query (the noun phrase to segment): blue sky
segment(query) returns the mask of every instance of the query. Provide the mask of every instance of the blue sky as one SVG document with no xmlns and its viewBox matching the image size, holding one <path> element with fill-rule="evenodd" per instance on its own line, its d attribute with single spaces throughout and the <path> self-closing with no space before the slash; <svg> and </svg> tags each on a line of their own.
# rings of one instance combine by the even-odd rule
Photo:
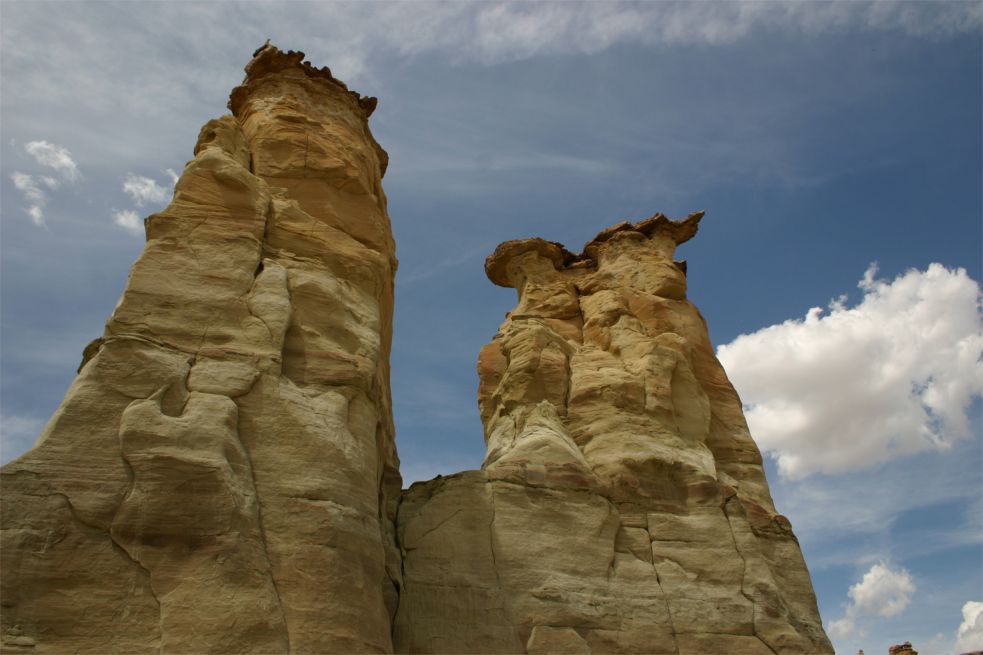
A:
<svg viewBox="0 0 983 655">
<path fill-rule="evenodd" d="M 514 291 L 495 287 L 483 276 L 482 261 L 499 241 L 535 235 L 562 242 L 575 250 L 604 226 L 662 211 L 673 217 L 706 208 L 700 235 L 679 250 L 689 261 L 690 296 L 703 312 L 763 449 L 777 506 L 790 517 L 805 551 L 825 621 L 839 653 L 881 652 L 908 639 L 925 655 L 983 646 L 983 604 L 983 561 L 983 442 L 980 417 L 981 153 L 981 20 L 979 3 L 413 3 L 20 3 L 0 3 L 0 236 L 1 456 L 6 462 L 28 448 L 72 380 L 84 345 L 100 334 L 143 242 L 138 220 L 167 203 L 173 178 L 189 158 L 200 124 L 221 114 L 249 56 L 267 37 L 282 48 L 300 49 L 360 92 L 381 98 L 371 128 L 392 157 L 386 185 L 399 259 L 392 380 L 398 443 L 406 482 L 479 466 L 484 452 L 476 404 L 475 357 L 515 302 Z"/>
</svg>

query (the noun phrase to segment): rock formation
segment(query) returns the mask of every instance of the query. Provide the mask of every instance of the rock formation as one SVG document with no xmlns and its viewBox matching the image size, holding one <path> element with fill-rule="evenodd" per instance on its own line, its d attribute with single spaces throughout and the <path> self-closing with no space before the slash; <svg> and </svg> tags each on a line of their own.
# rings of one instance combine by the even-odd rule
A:
<svg viewBox="0 0 983 655">
<path fill-rule="evenodd" d="M 267 46 L 256 52 L 229 103 L 232 114 L 206 123 L 167 209 L 146 219 L 147 243 L 102 337 L 87 348 L 78 376 L 32 451 L 3 468 L 2 639 L 4 651 L 46 653 L 390 652 L 390 623 L 396 607 L 399 566 L 392 522 L 401 487 L 395 450 L 388 376 L 395 256 L 381 180 L 388 160 L 366 125 L 376 99 L 361 97 L 298 54 Z"/>
<path fill-rule="evenodd" d="M 727 654 L 832 653 L 823 630 L 807 569 L 787 519 L 774 511 L 759 453 L 747 429 L 739 399 L 713 352 L 703 318 L 686 298 L 686 264 L 672 260 L 677 245 L 695 236 L 702 212 L 677 222 L 660 214 L 636 224 L 623 223 L 603 231 L 575 256 L 559 244 L 536 238 L 502 243 L 486 261 L 487 276 L 496 284 L 518 289 L 518 305 L 479 356 L 479 402 L 488 450 L 482 469 L 413 485 L 404 495 L 398 514 L 398 536 L 403 555 L 403 587 L 394 631 L 397 651 L 416 653 L 604 653 Z"/>
<path fill-rule="evenodd" d="M 366 124 L 375 104 L 294 53 L 267 45 L 257 51 L 229 102 L 232 114 L 206 123 L 167 209 L 146 219 L 147 243 L 102 337 L 86 348 L 78 376 L 32 450 L 2 469 L 2 652 L 7 653 L 596 653 L 829 653 L 806 568 L 787 519 L 776 513 L 738 398 L 713 353 L 702 317 L 686 299 L 686 263 L 672 261 L 675 246 L 694 236 L 702 213 L 674 222 L 661 216 L 604 230 L 578 256 L 542 238 L 505 242 L 486 262 L 492 282 L 519 290 L 519 304 L 479 356 L 479 402 L 488 447 L 484 467 L 402 489 L 393 435 L 388 368 L 396 261 L 381 181 L 388 160 Z"/>
</svg>

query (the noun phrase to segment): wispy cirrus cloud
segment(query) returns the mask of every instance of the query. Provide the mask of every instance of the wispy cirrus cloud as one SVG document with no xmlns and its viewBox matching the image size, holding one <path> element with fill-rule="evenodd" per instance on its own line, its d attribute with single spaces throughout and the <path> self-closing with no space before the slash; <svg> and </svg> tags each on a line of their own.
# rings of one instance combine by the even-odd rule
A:
<svg viewBox="0 0 983 655">
<path fill-rule="evenodd" d="M 25 210 L 34 224 L 40 227 L 46 227 L 44 208 L 48 201 L 48 193 L 58 189 L 61 185 L 60 179 L 41 173 L 30 174 L 15 170 L 10 176 L 15 188 L 21 192 L 27 204 Z M 38 165 L 52 169 L 66 181 L 73 183 L 81 178 L 78 166 L 67 148 L 42 140 L 28 142 L 24 146 L 24 151 L 32 157 Z"/>
<path fill-rule="evenodd" d="M 144 176 L 137 175 L 133 173 L 128 173 L 125 178 L 123 184 L 123 190 L 135 203 L 138 207 L 142 207 L 148 204 L 158 204 L 164 202 L 167 197 L 168 189 L 157 183 L 154 179 Z M 172 168 L 168 170 L 173 173 Z"/>
<path fill-rule="evenodd" d="M 28 206 L 25 210 L 31 218 L 33 223 L 41 227 L 45 227 L 43 208 L 47 201 L 47 196 L 33 176 L 16 170 L 11 176 L 14 185 L 23 195 L 26 201 L 28 201 Z"/>
<path fill-rule="evenodd" d="M 81 176 L 77 165 L 68 149 L 62 146 L 43 140 L 27 142 L 24 147 L 25 151 L 33 157 L 40 165 L 51 168 L 68 180 L 75 183 Z"/>
<path fill-rule="evenodd" d="M 133 201 L 137 208 L 142 208 L 148 205 L 155 206 L 162 206 L 166 201 L 173 190 L 166 183 L 162 184 L 149 177 L 128 172 L 123 181 L 122 191 Z M 114 223 L 135 235 L 143 233 L 143 224 L 137 211 L 133 209 L 118 210 L 114 209 L 111 214 Z M 173 185 L 177 183 L 178 175 L 172 168 L 163 170 Z"/>
</svg>

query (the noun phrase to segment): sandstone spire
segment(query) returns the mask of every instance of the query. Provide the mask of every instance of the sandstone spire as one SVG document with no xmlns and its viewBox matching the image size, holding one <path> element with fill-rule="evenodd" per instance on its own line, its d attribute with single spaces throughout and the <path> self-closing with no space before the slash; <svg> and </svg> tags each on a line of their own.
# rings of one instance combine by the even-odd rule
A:
<svg viewBox="0 0 983 655">
<path fill-rule="evenodd" d="M 2 552 L 0 650 L 5 653 L 353 653 L 357 652 L 456 653 L 830 653 L 804 561 L 787 519 L 776 513 L 738 398 L 714 355 L 703 320 L 686 298 L 686 263 L 672 261 L 676 246 L 695 236 L 702 212 L 674 222 L 662 215 L 605 229 L 577 255 L 541 238 L 505 242 L 486 261 L 491 281 L 518 290 L 519 304 L 479 356 L 479 402 L 488 450 L 483 468 L 415 485 L 402 494 L 393 431 L 388 369 L 396 259 L 381 181 L 388 159 L 367 128 L 376 101 L 353 92 L 328 72 L 267 44 L 255 52 L 224 116 L 206 123 L 167 209 L 146 219 L 147 243 L 102 337 L 86 348 L 78 376 L 32 450 L 2 469 Z"/>
<path fill-rule="evenodd" d="M 399 539 L 403 553 L 403 587 L 396 624 L 396 648 L 401 652 L 753 654 L 831 653 L 802 556 L 787 519 L 774 511 L 759 453 L 748 432 L 739 399 L 714 355 L 702 317 L 686 297 L 686 265 L 672 260 L 677 245 L 695 236 L 702 212 L 674 222 L 660 214 L 635 224 L 623 223 L 603 231 L 576 256 L 557 243 L 533 238 L 502 243 L 486 261 L 487 274 L 494 283 L 518 289 L 518 305 L 478 357 L 479 401 L 488 451 L 482 469 L 411 486 L 399 508 Z"/>
<path fill-rule="evenodd" d="M 102 337 L 87 348 L 78 376 L 32 451 L 3 468 L 2 637 L 5 652 L 99 652 L 388 652 L 399 571 L 392 522 L 401 487 L 393 437 L 388 367 L 393 301 L 394 249 L 381 181 L 388 159 L 367 128 L 376 99 L 362 97 L 298 54 L 266 45 L 256 52 L 228 105 L 233 113 L 205 124 L 168 208 L 146 219 L 147 243 Z"/>
</svg>

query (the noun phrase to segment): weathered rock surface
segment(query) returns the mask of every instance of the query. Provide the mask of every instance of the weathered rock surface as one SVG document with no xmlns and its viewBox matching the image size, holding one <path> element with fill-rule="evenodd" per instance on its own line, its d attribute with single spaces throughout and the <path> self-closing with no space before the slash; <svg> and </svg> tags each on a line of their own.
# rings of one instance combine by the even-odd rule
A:
<svg viewBox="0 0 983 655">
<path fill-rule="evenodd" d="M 398 534 L 403 556 L 403 585 L 394 633 L 397 651 L 424 653 L 541 653 L 792 654 L 833 652 L 822 628 L 808 572 L 788 521 L 774 510 L 759 452 L 749 434 L 738 397 L 714 355 L 702 317 L 686 297 L 686 263 L 672 261 L 676 246 L 695 235 L 702 212 L 677 222 L 660 215 L 633 225 L 625 223 L 603 231 L 576 256 L 558 244 L 536 238 L 502 243 L 485 263 L 491 281 L 518 290 L 518 305 L 478 358 L 479 400 L 488 452 L 482 469 L 412 485 L 399 507 Z"/>
<path fill-rule="evenodd" d="M 734 654 L 829 653 L 807 571 L 788 521 L 776 513 L 738 398 L 714 356 L 703 320 L 686 298 L 685 263 L 672 260 L 675 247 L 695 235 L 701 213 L 677 222 L 661 216 L 604 230 L 577 256 L 542 238 L 504 242 L 486 262 L 491 281 L 519 290 L 519 304 L 479 357 L 479 402 L 488 447 L 483 468 L 416 485 L 402 494 L 392 424 L 388 368 L 396 261 L 381 180 L 388 160 L 367 127 L 376 99 L 361 97 L 296 53 L 265 46 L 255 53 L 229 103 L 232 114 L 206 123 L 167 209 L 146 219 L 147 243 L 102 337 L 86 348 L 78 376 L 32 451 L 2 468 L 2 569 L 0 649 L 3 653 L 353 653 L 357 652 Z"/>
<path fill-rule="evenodd" d="M 381 180 L 388 158 L 372 137 L 366 122 L 376 102 L 350 91 L 327 71 L 302 62 L 303 55 L 266 46 L 256 52 L 230 102 L 232 114 L 206 123 L 167 208 L 146 220 L 147 243 L 102 337 L 87 348 L 78 376 L 32 450 L 2 470 L 2 648 L 3 652 L 68 653 L 391 652 L 390 625 L 396 609 L 400 570 L 392 523 L 401 488 L 394 443 L 388 373 L 395 257 Z"/>
</svg>

